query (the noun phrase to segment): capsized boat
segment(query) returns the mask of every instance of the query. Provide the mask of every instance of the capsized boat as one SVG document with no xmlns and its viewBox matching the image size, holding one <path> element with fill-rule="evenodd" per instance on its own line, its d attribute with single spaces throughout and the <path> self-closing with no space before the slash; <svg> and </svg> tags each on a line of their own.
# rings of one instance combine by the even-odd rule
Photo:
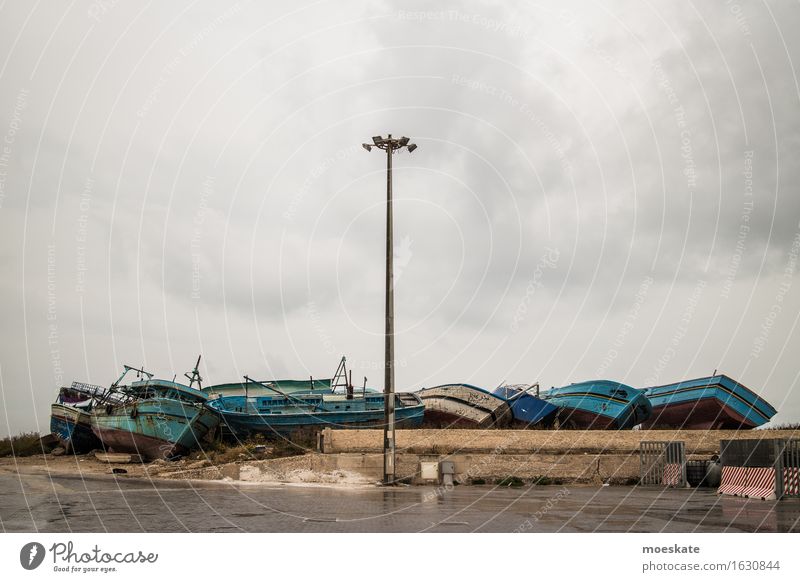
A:
<svg viewBox="0 0 800 582">
<path fill-rule="evenodd" d="M 151 373 L 125 365 L 123 374 L 109 389 L 107 398 L 98 401 L 91 415 L 92 430 L 108 451 L 138 454 L 149 460 L 180 456 L 201 445 L 217 426 L 220 420 L 214 412 L 204 406 L 207 397 L 201 390 L 173 381 L 154 379 Z M 128 372 L 136 372 L 138 376 L 147 378 L 125 385 L 120 384 Z M 200 380 L 196 365 L 192 375 L 191 384 Z"/>
<path fill-rule="evenodd" d="M 100 447 L 100 442 L 94 434 L 91 427 L 91 411 L 96 399 L 106 391 L 103 387 L 77 382 L 73 382 L 70 387 L 61 387 L 56 400 L 51 406 L 50 430 L 65 450 L 75 453 L 84 453 Z"/>
<path fill-rule="evenodd" d="M 531 426 L 540 424 L 545 425 L 551 424 L 559 410 L 558 406 L 539 398 L 539 383 L 531 385 L 518 384 L 514 385 L 503 385 L 494 390 L 494 394 L 504 399 L 510 406 L 515 425 Z"/>
<path fill-rule="evenodd" d="M 468 427 L 472 428 L 503 427 L 508 426 L 513 420 L 512 409 L 505 397 L 493 393 L 485 389 L 465 383 L 454 383 L 425 388 L 415 392 L 425 405 L 425 424 L 437 427 Z"/>
<path fill-rule="evenodd" d="M 586 429 L 629 429 L 646 421 L 652 412 L 652 406 L 642 391 L 618 382 L 603 380 L 593 380 L 551 389 L 540 394 L 542 399 L 560 408 L 557 414 L 557 422 L 560 427 Z"/>
<path fill-rule="evenodd" d="M 255 433 L 274 434 L 287 434 L 301 429 L 331 427 L 368 428 L 382 428 L 385 423 L 385 394 L 366 388 L 366 379 L 360 391 L 354 388 L 345 368 L 346 361 L 343 357 L 333 379 L 316 384 L 317 380 L 305 381 L 257 381 L 245 376 L 241 395 L 236 388 L 213 392 L 205 406 L 220 416 L 223 428 L 239 438 Z M 420 425 L 423 419 L 424 406 L 418 396 L 410 393 L 395 393 L 395 423 L 398 428 L 412 428 Z M 307 382 L 304 390 L 302 382 Z"/>
<path fill-rule="evenodd" d="M 769 421 L 777 412 L 774 407 L 747 387 L 725 375 L 716 375 L 665 385 L 645 388 L 644 392 L 652 404 L 653 410 L 652 416 L 643 424 L 643 428 L 727 429 L 751 429 L 762 425 Z"/>
</svg>

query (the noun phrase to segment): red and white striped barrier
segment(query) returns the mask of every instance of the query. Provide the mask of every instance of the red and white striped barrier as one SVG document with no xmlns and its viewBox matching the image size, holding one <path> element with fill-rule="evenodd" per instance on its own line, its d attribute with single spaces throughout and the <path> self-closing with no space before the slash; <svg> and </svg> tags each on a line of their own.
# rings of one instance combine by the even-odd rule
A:
<svg viewBox="0 0 800 582">
<path fill-rule="evenodd" d="M 761 467 L 755 468 L 723 466 L 720 485 L 718 490 L 719 494 L 765 499 L 776 499 L 775 480 L 775 469 L 771 467 Z"/>
<path fill-rule="evenodd" d="M 662 479 L 662 485 L 674 487 L 680 486 L 683 481 L 683 464 L 665 464 Z"/>
<path fill-rule="evenodd" d="M 743 495 L 747 482 L 747 469 L 743 467 L 723 466 L 722 468 L 720 485 L 718 490 L 718 494 L 732 495 L 736 496 Z"/>
<path fill-rule="evenodd" d="M 783 491 L 784 495 L 790 495 L 795 496 L 800 495 L 800 468 L 796 467 L 791 467 L 783 469 Z"/>
<path fill-rule="evenodd" d="M 764 468 L 749 468 L 747 471 L 747 485 L 744 491 L 744 496 L 750 498 L 771 499 L 775 499 L 776 494 L 775 485 L 775 469 L 772 467 Z"/>
</svg>

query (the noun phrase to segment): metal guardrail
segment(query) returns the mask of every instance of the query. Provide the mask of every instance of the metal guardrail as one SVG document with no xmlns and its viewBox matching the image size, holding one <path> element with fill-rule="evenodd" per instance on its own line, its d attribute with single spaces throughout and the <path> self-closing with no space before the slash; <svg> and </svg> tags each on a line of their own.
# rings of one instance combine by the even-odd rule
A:
<svg viewBox="0 0 800 582">
<path fill-rule="evenodd" d="M 723 466 L 731 466 L 753 468 L 765 468 L 774 466 L 777 458 L 778 450 L 775 446 L 775 439 L 761 438 L 751 439 L 720 440 L 720 458 Z"/>
<path fill-rule="evenodd" d="M 683 487 L 687 486 L 685 443 L 681 441 L 641 441 L 640 446 L 640 476 L 639 481 L 640 485 L 653 485 L 675 487 Z"/>
</svg>

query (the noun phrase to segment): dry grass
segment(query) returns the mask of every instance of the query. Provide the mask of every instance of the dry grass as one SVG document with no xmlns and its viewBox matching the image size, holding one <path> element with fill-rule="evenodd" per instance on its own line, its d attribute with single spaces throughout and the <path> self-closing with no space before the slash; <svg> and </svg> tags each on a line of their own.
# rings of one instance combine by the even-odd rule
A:
<svg viewBox="0 0 800 582">
<path fill-rule="evenodd" d="M 202 449 L 192 452 L 188 458 L 192 460 L 207 460 L 216 465 L 243 460 L 264 460 L 302 455 L 316 448 L 316 431 L 308 430 L 299 430 L 287 436 L 255 434 L 245 439 L 238 439 L 231 437 L 216 440 L 212 443 L 204 445 Z M 265 452 L 257 452 L 257 447 L 266 447 Z"/>
<path fill-rule="evenodd" d="M 39 434 L 35 432 L 21 434 L 13 437 L 6 437 L 0 441 L 0 457 L 6 457 L 10 456 L 21 457 L 36 455 L 40 455 L 50 451 L 52 449 L 43 445 Z"/>
</svg>

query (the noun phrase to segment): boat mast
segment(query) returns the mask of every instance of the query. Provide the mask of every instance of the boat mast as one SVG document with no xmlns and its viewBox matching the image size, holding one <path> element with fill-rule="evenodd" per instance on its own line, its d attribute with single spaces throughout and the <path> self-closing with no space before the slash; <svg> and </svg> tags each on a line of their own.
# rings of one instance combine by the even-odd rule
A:
<svg viewBox="0 0 800 582">
<path fill-rule="evenodd" d="M 135 368 L 127 365 L 123 365 L 123 371 L 119 378 L 116 380 L 102 396 L 98 398 L 98 404 L 102 404 L 108 401 L 110 397 L 110 395 L 118 390 L 120 384 L 128 373 L 128 372 L 133 371 L 137 373 L 137 377 L 141 377 L 141 375 L 147 376 L 147 381 L 152 380 L 153 374 L 146 371 L 142 368 Z"/>
<path fill-rule="evenodd" d="M 333 378 L 331 385 L 331 389 L 335 394 L 337 387 L 343 387 L 347 390 L 348 383 L 348 379 L 346 365 L 346 357 L 342 356 Z"/>
<path fill-rule="evenodd" d="M 201 357 L 199 354 L 197 361 L 191 373 L 192 374 L 186 373 L 183 375 L 190 380 L 189 388 L 193 387 L 194 383 L 197 382 L 199 390 L 202 390 L 202 378 L 198 370 Z"/>
</svg>

